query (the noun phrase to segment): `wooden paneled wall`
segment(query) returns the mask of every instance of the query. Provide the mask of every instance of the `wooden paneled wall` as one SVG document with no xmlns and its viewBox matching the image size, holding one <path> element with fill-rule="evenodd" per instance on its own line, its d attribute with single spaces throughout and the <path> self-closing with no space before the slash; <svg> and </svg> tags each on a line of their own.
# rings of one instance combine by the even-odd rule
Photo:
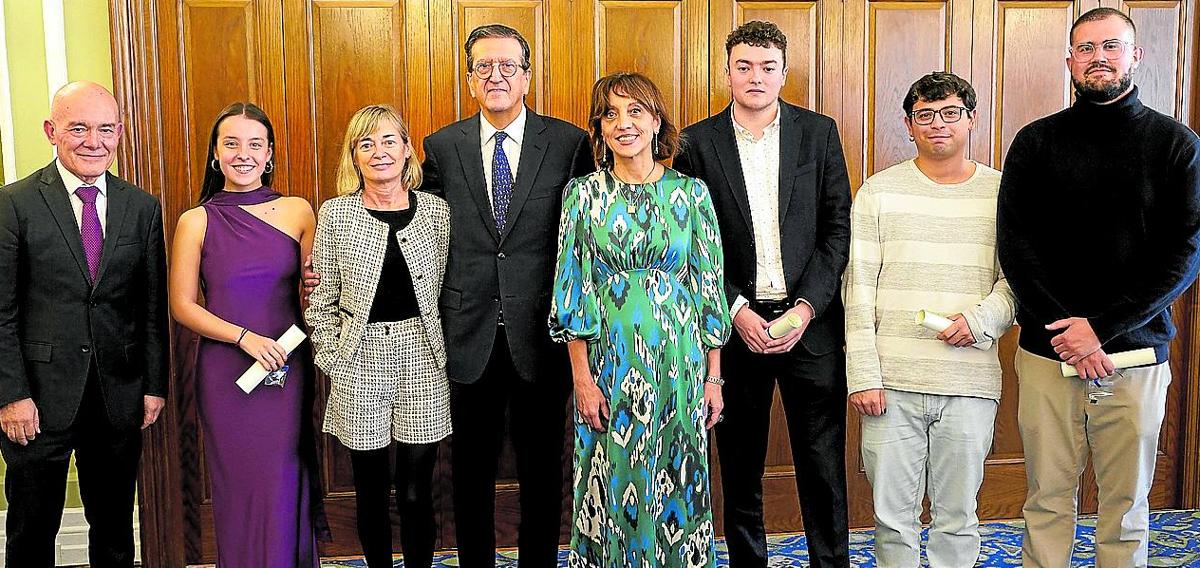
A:
<svg viewBox="0 0 1200 568">
<path fill-rule="evenodd" d="M 475 25 L 499 21 L 519 29 L 531 42 L 533 79 L 527 103 L 534 109 L 585 126 L 592 82 L 615 70 L 637 70 L 651 77 L 665 93 L 673 119 L 682 127 L 723 109 L 728 103 L 724 39 L 733 26 L 752 19 L 774 20 L 788 34 L 786 99 L 837 119 L 855 189 L 866 176 L 916 154 L 902 125 L 901 100 L 914 79 L 932 70 L 950 70 L 970 80 L 977 90 L 979 115 L 969 154 L 980 162 L 1000 168 L 1009 143 L 1023 124 L 1071 104 L 1071 87 L 1064 63 L 1069 25 L 1082 12 L 1102 4 L 1124 10 L 1136 21 L 1146 58 L 1136 80 L 1148 105 L 1195 125 L 1200 124 L 1200 80 L 1197 76 L 1197 0 L 449 0 L 111 0 L 115 86 L 126 115 L 127 139 L 121 150 L 121 171 L 162 199 L 170 237 L 174 218 L 196 203 L 213 118 L 229 101 L 254 100 L 273 118 L 276 134 L 276 189 L 319 203 L 335 194 L 333 181 L 345 125 L 352 112 L 369 103 L 389 102 L 402 111 L 417 143 L 440 127 L 476 111 L 466 83 L 464 39 Z M 185 380 L 187 369 L 179 368 L 166 419 L 149 431 L 141 489 L 145 560 L 148 566 L 177 566 L 213 558 L 210 518 L 202 466 L 203 444 Z M 1176 380 L 1170 392 L 1153 497 L 1153 506 L 1200 506 L 1200 381 L 1200 317 L 1194 290 L 1176 304 L 1181 333 L 1172 350 Z M 1016 334 L 1003 339 L 1004 393 L 981 501 L 983 518 L 1017 518 L 1024 495 L 1023 455 L 1016 423 L 1017 388 L 1011 362 Z M 795 531 L 801 527 L 783 418 L 778 405 L 773 412 L 766 485 L 769 531 Z M 356 553 L 349 462 L 336 443 L 323 439 L 326 504 L 338 541 L 322 549 L 327 554 Z M 857 418 L 850 413 L 847 456 L 853 526 L 871 525 L 870 493 L 859 459 Z M 517 497 L 510 452 L 506 454 L 498 487 L 498 539 L 503 546 L 515 544 Z M 436 495 L 442 547 L 453 546 L 453 517 L 448 494 L 448 463 L 439 464 Z M 1094 487 L 1082 493 L 1083 510 L 1095 509 Z"/>
</svg>

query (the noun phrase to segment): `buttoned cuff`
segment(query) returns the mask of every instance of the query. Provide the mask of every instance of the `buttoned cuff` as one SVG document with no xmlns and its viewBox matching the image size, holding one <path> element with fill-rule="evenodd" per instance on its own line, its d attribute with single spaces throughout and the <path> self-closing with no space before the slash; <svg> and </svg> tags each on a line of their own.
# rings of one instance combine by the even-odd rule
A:
<svg viewBox="0 0 1200 568">
<path fill-rule="evenodd" d="M 731 307 L 729 311 L 731 318 L 735 317 L 740 309 L 748 305 L 749 301 L 748 299 L 741 295 L 738 295 Z"/>
</svg>

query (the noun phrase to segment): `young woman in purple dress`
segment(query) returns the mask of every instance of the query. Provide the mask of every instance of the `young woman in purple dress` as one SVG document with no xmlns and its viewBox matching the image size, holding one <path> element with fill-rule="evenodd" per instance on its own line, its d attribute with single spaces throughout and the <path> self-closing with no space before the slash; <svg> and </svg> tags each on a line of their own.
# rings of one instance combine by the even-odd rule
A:
<svg viewBox="0 0 1200 568">
<path fill-rule="evenodd" d="M 294 324 L 304 329 L 299 292 L 301 263 L 311 250 L 315 229 L 314 213 L 305 199 L 283 196 L 269 187 L 273 165 L 274 131 L 265 113 L 252 103 L 234 103 L 221 112 L 213 126 L 199 206 L 181 215 L 175 232 L 169 281 L 170 310 L 177 321 L 201 336 L 195 371 L 195 393 L 203 428 L 205 455 L 211 485 L 218 568 L 317 568 L 319 564 L 313 518 L 319 502 L 312 491 L 317 485 L 308 419 L 309 390 L 314 377 L 307 343 L 288 354 L 275 340 Z M 282 380 L 261 384 L 247 395 L 234 382 L 256 361 L 271 371 L 283 369 Z"/>
</svg>

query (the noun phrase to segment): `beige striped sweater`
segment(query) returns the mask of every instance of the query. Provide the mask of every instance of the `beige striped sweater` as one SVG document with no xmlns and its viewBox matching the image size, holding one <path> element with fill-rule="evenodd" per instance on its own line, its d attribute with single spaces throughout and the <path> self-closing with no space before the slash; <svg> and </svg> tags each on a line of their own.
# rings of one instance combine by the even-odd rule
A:
<svg viewBox="0 0 1200 568">
<path fill-rule="evenodd" d="M 979 163 L 971 178 L 959 184 L 939 184 L 927 178 L 910 159 L 868 177 L 854 199 L 851 218 L 851 249 L 843 286 L 846 317 L 847 369 L 849 393 L 878 388 L 930 394 L 980 397 L 999 400 L 1001 393 L 1001 368 L 997 357 L 998 340 L 1012 324 L 1015 310 L 1014 298 L 997 262 L 995 244 L 996 202 L 1001 173 Z M 936 333 L 915 324 L 915 313 L 922 308 L 946 316 L 963 313 L 977 342 L 990 342 L 986 349 L 955 348 L 936 339 Z"/>
</svg>

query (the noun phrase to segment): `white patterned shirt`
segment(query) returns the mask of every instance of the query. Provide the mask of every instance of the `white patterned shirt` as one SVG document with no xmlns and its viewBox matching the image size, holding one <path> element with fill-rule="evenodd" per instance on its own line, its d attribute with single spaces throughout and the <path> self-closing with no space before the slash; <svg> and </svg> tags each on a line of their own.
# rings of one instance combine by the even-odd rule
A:
<svg viewBox="0 0 1200 568">
<path fill-rule="evenodd" d="M 731 111 L 730 117 L 732 122 L 751 213 L 756 255 L 756 300 L 780 300 L 788 297 L 782 262 L 779 214 L 780 114 L 777 108 L 775 119 L 765 127 L 761 138 L 756 139 L 749 130 L 738 124 Z M 740 296 L 734 303 L 731 313 L 735 313 L 747 300 Z"/>
</svg>

